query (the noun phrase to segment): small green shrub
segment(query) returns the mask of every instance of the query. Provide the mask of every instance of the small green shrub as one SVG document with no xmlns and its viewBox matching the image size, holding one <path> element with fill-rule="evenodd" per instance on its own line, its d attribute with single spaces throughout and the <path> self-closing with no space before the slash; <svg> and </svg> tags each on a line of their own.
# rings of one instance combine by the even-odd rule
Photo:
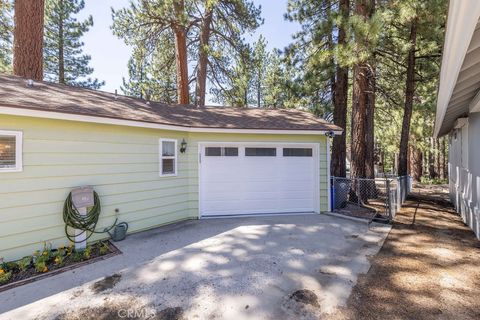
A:
<svg viewBox="0 0 480 320">
<path fill-rule="evenodd" d="M 73 261 L 75 262 L 79 262 L 83 260 L 84 255 L 83 251 L 77 250 L 75 250 L 71 255 Z"/>
<path fill-rule="evenodd" d="M 108 242 L 101 242 L 100 244 L 99 253 L 100 255 L 104 255 L 108 253 L 109 251 L 110 253 L 110 248 Z"/>
<path fill-rule="evenodd" d="M 66 251 L 63 247 L 59 247 L 61 248 L 58 248 L 54 255 L 53 263 L 57 266 L 61 266 L 64 264 L 64 260 L 66 255 Z"/>
<path fill-rule="evenodd" d="M 18 268 L 18 264 L 16 262 L 12 261 L 8 262 L 5 262 L 4 265 L 5 270 L 9 271 L 13 271 Z"/>
<path fill-rule="evenodd" d="M 92 248 L 90 245 L 87 245 L 85 249 L 83 251 L 83 257 L 86 261 L 87 260 L 91 258 Z"/>
<path fill-rule="evenodd" d="M 39 255 L 35 260 L 34 265 L 36 271 L 42 273 L 47 272 L 48 270 L 48 265 L 47 267 L 48 261 L 48 257 L 43 255 Z"/>
<path fill-rule="evenodd" d="M 12 275 L 12 271 L 5 271 L 4 269 L 0 268 L 0 285 L 2 285 L 6 283 L 10 280 Z"/>
<path fill-rule="evenodd" d="M 30 266 L 32 261 L 32 257 L 31 256 L 27 256 L 17 261 L 17 264 L 20 271 L 23 272 L 27 270 Z"/>
<path fill-rule="evenodd" d="M 52 256 L 51 244 L 47 245 L 48 244 L 44 243 L 44 247 L 42 251 L 37 250 L 34 254 L 33 256 L 34 266 L 36 271 L 39 272 L 43 273 L 48 271 L 48 263 L 50 260 Z"/>
</svg>

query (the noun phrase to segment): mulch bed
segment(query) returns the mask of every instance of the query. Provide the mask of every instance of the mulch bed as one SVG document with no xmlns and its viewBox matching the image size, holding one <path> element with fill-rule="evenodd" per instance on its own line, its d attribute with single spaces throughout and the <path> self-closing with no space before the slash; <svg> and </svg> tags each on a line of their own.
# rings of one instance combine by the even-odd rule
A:
<svg viewBox="0 0 480 320">
<path fill-rule="evenodd" d="M 0 292 L 8 290 L 22 285 L 40 280 L 49 277 L 74 269 L 109 258 L 122 253 L 111 241 L 105 241 L 108 243 L 109 251 L 105 254 L 100 254 L 99 246 L 95 244 L 92 245 L 92 251 L 89 259 L 81 261 L 73 261 L 73 255 L 66 257 L 62 265 L 56 265 L 52 263 L 48 265 L 48 271 L 43 273 L 38 273 L 32 265 L 27 270 L 23 271 L 17 270 L 13 272 L 9 282 L 0 286 Z"/>
</svg>

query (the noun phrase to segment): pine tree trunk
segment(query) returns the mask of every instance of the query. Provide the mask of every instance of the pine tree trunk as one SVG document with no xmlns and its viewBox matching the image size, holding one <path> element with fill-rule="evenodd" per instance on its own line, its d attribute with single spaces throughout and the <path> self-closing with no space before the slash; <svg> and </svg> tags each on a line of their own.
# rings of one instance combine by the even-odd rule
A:
<svg viewBox="0 0 480 320">
<path fill-rule="evenodd" d="M 366 134 L 365 138 L 366 142 L 366 148 L 365 163 L 366 177 L 370 179 L 375 179 L 375 158 L 374 149 L 375 145 L 374 138 L 374 121 L 376 90 L 376 70 L 375 55 L 373 55 L 370 60 L 367 77 L 368 85 L 366 92 L 366 119 L 365 128 Z M 375 1 L 371 0 L 369 3 L 369 13 L 368 11 L 369 18 L 372 18 L 375 12 Z M 369 188 L 371 190 L 375 189 L 375 185 Z"/>
<path fill-rule="evenodd" d="M 445 178 L 444 167 L 444 160 L 443 156 L 444 152 L 443 150 L 444 144 L 443 145 L 444 138 L 440 138 L 439 140 L 438 138 L 438 149 L 439 147 L 438 153 L 438 157 L 439 167 L 438 172 L 440 180 Z"/>
<path fill-rule="evenodd" d="M 372 64 L 369 69 L 368 79 L 368 86 L 366 94 L 366 120 L 365 124 L 366 138 L 365 136 L 366 144 L 365 167 L 366 173 L 366 177 L 371 179 L 375 178 L 375 165 L 374 142 L 374 123 L 375 101 L 375 97 L 376 75 L 375 68 Z"/>
<path fill-rule="evenodd" d="M 39 81 L 43 80 L 43 38 L 44 16 L 44 0 L 16 0 L 14 7 L 14 33 L 13 56 L 13 71 L 14 75 Z"/>
<path fill-rule="evenodd" d="M 257 89 L 256 87 L 257 93 L 257 107 L 260 108 L 261 106 L 261 93 L 262 87 L 261 89 L 262 79 L 262 75 L 261 68 L 258 69 L 257 80 Z"/>
<path fill-rule="evenodd" d="M 335 136 L 333 140 L 332 151 L 332 175 L 339 177 L 346 177 L 346 128 L 347 112 L 348 90 L 348 68 L 337 65 L 336 74 L 336 78 L 334 96 L 334 109 L 333 116 L 335 124 L 343 129 L 343 135 Z M 345 22 L 349 16 L 350 0 L 340 0 L 339 6 L 344 25 L 343 23 L 338 29 L 338 44 L 341 45 L 346 43 L 346 37 Z"/>
<path fill-rule="evenodd" d="M 440 157 L 440 144 L 439 139 L 435 138 L 434 140 L 435 148 L 434 159 L 436 175 L 439 178 L 441 178 L 441 171 L 440 166 L 441 168 Z"/>
<path fill-rule="evenodd" d="M 366 174 L 366 168 L 365 164 L 366 156 L 366 143 L 365 139 L 366 135 L 366 113 L 367 97 L 366 93 L 368 89 L 368 77 L 369 67 L 366 62 L 359 62 L 354 66 L 353 75 L 352 117 L 351 124 L 351 176 L 354 178 L 365 178 Z M 367 19 L 369 14 L 367 7 L 367 2 L 370 0 L 356 0 L 355 13 L 358 15 Z M 358 39 L 355 41 L 363 41 L 362 39 Z"/>
<path fill-rule="evenodd" d="M 434 138 L 430 138 L 430 143 L 429 162 L 429 176 L 431 179 L 435 179 L 437 177 L 436 175 L 435 168 L 434 149 L 435 144 L 434 142 Z"/>
<path fill-rule="evenodd" d="M 417 148 L 414 146 L 410 146 L 410 155 L 411 173 L 413 180 L 419 182 L 422 176 L 423 172 L 423 155 L 421 151 Z"/>
<path fill-rule="evenodd" d="M 368 82 L 366 73 L 368 72 L 368 66 L 365 64 L 359 64 L 354 67 L 354 79 L 352 105 L 352 118 L 351 122 L 352 126 L 351 131 L 351 176 L 355 178 L 365 178 L 366 174 L 366 168 L 365 164 L 366 156 L 366 145 L 365 140 L 366 128 L 365 123 L 366 125 L 366 96 L 365 91 L 367 90 Z"/>
<path fill-rule="evenodd" d="M 403 176 L 408 175 L 407 163 L 408 159 L 408 149 L 410 130 L 410 125 L 413 108 L 413 101 L 415 90 L 415 52 L 416 48 L 417 26 L 417 21 L 415 18 L 411 24 L 409 40 L 411 45 L 408 55 L 407 75 L 405 97 L 405 105 L 402 128 L 399 155 L 399 162 L 398 175 Z"/>
<path fill-rule="evenodd" d="M 59 45 L 58 50 L 58 69 L 59 83 L 63 84 L 67 83 L 65 81 L 65 77 L 64 44 L 64 22 L 63 24 L 64 1 L 60 0 L 59 5 L 61 13 L 60 23 L 59 27 L 58 42 Z"/>
<path fill-rule="evenodd" d="M 213 16 L 213 12 L 209 8 L 203 20 L 201 29 L 200 33 L 199 54 L 197 69 L 196 89 L 195 104 L 198 106 L 205 106 L 206 96 L 206 89 L 208 61 L 208 48 L 210 37 L 211 29 L 211 24 Z"/>
<path fill-rule="evenodd" d="M 174 0 L 173 4 L 175 15 L 178 20 L 173 26 L 173 30 L 175 41 L 176 72 L 177 76 L 177 98 L 179 104 L 188 104 L 189 102 L 188 70 L 187 50 L 186 39 L 186 30 L 180 21 L 184 14 L 184 4 L 183 0 Z"/>
</svg>

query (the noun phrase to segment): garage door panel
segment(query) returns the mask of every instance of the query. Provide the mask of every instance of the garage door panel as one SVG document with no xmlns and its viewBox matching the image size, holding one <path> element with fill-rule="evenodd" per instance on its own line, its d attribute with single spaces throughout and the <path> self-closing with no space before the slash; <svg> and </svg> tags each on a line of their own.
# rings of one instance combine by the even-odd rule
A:
<svg viewBox="0 0 480 320">
<path fill-rule="evenodd" d="M 205 203 L 204 210 L 211 215 L 221 215 L 242 214 L 265 213 L 272 213 L 279 212 L 277 206 L 273 204 L 269 205 L 262 200 L 249 200 L 247 201 L 233 201 L 227 204 L 221 201 L 209 201 Z"/>
<path fill-rule="evenodd" d="M 298 157 L 290 156 L 283 156 L 282 145 L 265 145 L 266 148 L 276 148 L 277 156 L 245 156 L 245 147 L 252 147 L 248 144 L 239 144 L 230 146 L 238 147 L 238 156 L 205 156 L 205 146 L 200 147 L 201 156 L 200 171 L 200 208 L 202 216 L 274 213 L 303 212 L 314 212 L 318 202 L 318 166 L 319 162 L 315 152 L 311 152 L 309 156 Z M 315 150 L 313 144 L 311 149 Z"/>
</svg>

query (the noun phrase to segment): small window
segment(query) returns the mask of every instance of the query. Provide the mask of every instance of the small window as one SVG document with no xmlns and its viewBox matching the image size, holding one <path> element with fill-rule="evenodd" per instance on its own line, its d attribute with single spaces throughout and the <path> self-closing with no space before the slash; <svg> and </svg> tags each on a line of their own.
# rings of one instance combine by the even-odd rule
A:
<svg viewBox="0 0 480 320">
<path fill-rule="evenodd" d="M 221 156 L 221 148 L 219 147 L 206 147 L 205 154 L 207 156 Z"/>
<path fill-rule="evenodd" d="M 160 139 L 160 176 L 172 176 L 177 174 L 177 141 L 175 140 L 164 139 Z"/>
<path fill-rule="evenodd" d="M 276 156 L 276 148 L 247 148 L 249 147 L 245 148 L 245 155 L 248 156 Z"/>
<path fill-rule="evenodd" d="M 8 131 L 4 131 L 0 130 L 0 172 L 17 172 L 22 171 L 22 132 Z"/>
<path fill-rule="evenodd" d="M 221 156 L 238 156 L 238 148 L 236 147 L 206 147 L 205 150 L 205 155 L 208 156 L 214 156 L 218 157 Z"/>
<path fill-rule="evenodd" d="M 224 156 L 238 156 L 238 148 L 236 147 L 225 147 L 224 150 Z"/>
<path fill-rule="evenodd" d="M 286 157 L 312 157 L 312 149 L 310 148 L 283 148 L 283 156 Z"/>
</svg>

